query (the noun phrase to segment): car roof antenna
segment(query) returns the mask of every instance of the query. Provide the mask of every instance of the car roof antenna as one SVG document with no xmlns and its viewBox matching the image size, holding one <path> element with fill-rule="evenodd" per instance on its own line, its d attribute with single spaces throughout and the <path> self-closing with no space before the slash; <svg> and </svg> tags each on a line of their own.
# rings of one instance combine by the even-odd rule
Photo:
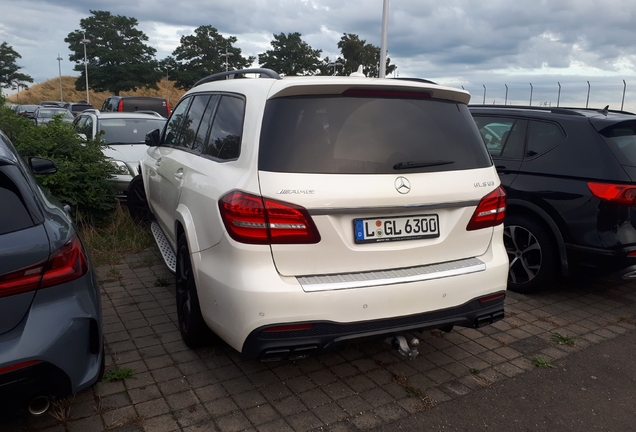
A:
<svg viewBox="0 0 636 432">
<path fill-rule="evenodd" d="M 609 109 L 609 105 L 607 105 L 601 110 L 596 111 L 606 116 L 608 115 Z"/>
<path fill-rule="evenodd" d="M 350 74 L 350 77 L 361 77 L 366 78 L 366 76 L 363 71 L 363 65 L 359 65 L 358 69 L 357 71 Z"/>
</svg>

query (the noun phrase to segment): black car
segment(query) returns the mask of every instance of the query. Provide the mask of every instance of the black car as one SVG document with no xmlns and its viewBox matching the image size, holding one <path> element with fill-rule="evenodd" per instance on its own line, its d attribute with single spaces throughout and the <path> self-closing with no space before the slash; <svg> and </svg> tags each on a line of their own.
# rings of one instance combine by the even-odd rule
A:
<svg viewBox="0 0 636 432">
<path fill-rule="evenodd" d="M 69 103 L 65 103 L 64 108 L 68 109 L 74 115 L 72 116 L 76 116 L 83 111 L 89 109 L 94 109 L 96 108 L 92 105 L 84 101 L 79 101 L 81 102 Z"/>
<path fill-rule="evenodd" d="M 508 198 L 504 238 L 510 262 L 508 288 L 514 291 L 526 293 L 550 286 L 559 275 L 590 274 L 615 274 L 626 279 L 636 278 L 636 115 L 628 112 L 590 109 L 511 106 L 470 106 L 470 110 L 482 137 L 494 161 Z"/>
<path fill-rule="evenodd" d="M 157 97 L 133 96 L 110 96 L 105 99 L 101 109 L 102 112 L 133 112 L 142 111 L 146 112 L 151 111 L 155 112 L 166 118 L 170 116 L 171 109 L 169 103 L 165 98 Z"/>
</svg>

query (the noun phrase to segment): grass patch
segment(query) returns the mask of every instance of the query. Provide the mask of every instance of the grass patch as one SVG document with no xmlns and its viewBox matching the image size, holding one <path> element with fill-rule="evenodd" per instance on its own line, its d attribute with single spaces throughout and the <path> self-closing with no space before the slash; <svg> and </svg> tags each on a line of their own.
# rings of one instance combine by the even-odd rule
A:
<svg viewBox="0 0 636 432">
<path fill-rule="evenodd" d="M 165 287 L 170 285 L 171 281 L 169 278 L 163 277 L 161 277 L 161 276 L 157 278 L 154 283 L 154 286 L 159 287 Z"/>
<path fill-rule="evenodd" d="M 106 372 L 102 380 L 104 382 L 108 382 L 127 379 L 133 377 L 133 370 L 129 368 L 116 368 L 118 369 L 111 370 Z"/>
<path fill-rule="evenodd" d="M 123 255 L 134 253 L 139 253 L 154 245 L 154 239 L 150 230 L 147 226 L 138 224 L 132 220 L 127 209 L 121 205 L 116 208 L 110 223 L 102 227 L 86 226 L 81 227 L 80 230 L 82 237 L 92 261 L 95 266 L 108 265 L 113 266 L 120 263 Z"/>
<path fill-rule="evenodd" d="M 61 399 L 51 401 L 51 406 L 49 412 L 50 415 L 59 422 L 62 426 L 66 426 L 71 419 L 71 407 L 75 397 L 74 395 Z"/>
<path fill-rule="evenodd" d="M 564 336 L 557 332 L 555 332 L 552 336 L 551 338 L 553 342 L 555 342 L 560 345 L 564 345 L 573 346 L 575 345 L 575 338 L 570 336 Z"/>
<path fill-rule="evenodd" d="M 547 368 L 554 369 L 558 368 L 556 366 L 552 364 L 542 356 L 535 356 L 532 361 L 535 366 L 539 368 Z"/>
</svg>

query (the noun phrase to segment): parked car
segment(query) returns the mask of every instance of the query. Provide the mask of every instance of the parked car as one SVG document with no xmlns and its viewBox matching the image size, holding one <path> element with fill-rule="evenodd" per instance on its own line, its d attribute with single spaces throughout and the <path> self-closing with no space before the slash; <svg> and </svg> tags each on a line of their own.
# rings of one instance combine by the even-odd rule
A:
<svg viewBox="0 0 636 432">
<path fill-rule="evenodd" d="M 33 105 L 29 104 L 27 105 L 17 105 L 15 112 L 20 116 L 32 119 L 35 111 L 39 106 L 40 105 Z"/>
<path fill-rule="evenodd" d="M 466 105 L 470 96 L 466 91 L 408 80 L 374 80 L 361 77 L 329 77 L 283 78 L 267 68 L 219 73 L 200 81 L 177 104 L 162 134 L 158 129 L 147 135 L 149 149 L 141 161 L 141 173 L 128 193 L 147 200 L 154 222 L 151 227 L 169 267 L 176 273 L 176 300 L 179 326 L 184 342 L 192 347 L 207 341 L 211 330 L 246 357 L 266 361 L 295 360 L 308 357 L 336 343 L 362 337 L 399 336 L 408 331 L 458 326 L 477 327 L 502 319 L 508 263 L 502 239 L 505 198 L 493 165 L 481 141 Z M 261 79 L 224 79 L 248 73 L 261 73 Z"/>
<path fill-rule="evenodd" d="M 101 111 L 104 112 L 125 112 L 148 111 L 152 111 L 156 112 L 162 116 L 167 118 L 170 114 L 170 106 L 168 102 L 165 98 L 155 97 L 131 96 L 111 96 L 106 98 L 103 103 Z"/>
<path fill-rule="evenodd" d="M 65 103 L 64 108 L 65 108 L 72 112 L 73 116 L 76 116 L 83 111 L 89 109 L 94 109 L 96 108 L 92 105 L 84 101 L 80 102 L 70 103 Z"/>
<path fill-rule="evenodd" d="M 56 172 L 55 165 L 49 159 L 29 158 L 28 164 L 23 161 L 7 137 L 0 131 L 0 203 L 11 211 L 0 211 L 0 410 L 10 412 L 27 407 L 32 414 L 43 414 L 48 408 L 51 397 L 62 398 L 87 388 L 102 378 L 104 367 L 100 292 L 93 268 L 72 220 L 60 203 L 44 192 L 37 183 L 33 174 L 47 174 Z"/>
<path fill-rule="evenodd" d="M 66 123 L 73 123 L 74 117 L 71 112 L 67 109 L 63 108 L 59 108 L 51 106 L 39 106 L 35 111 L 33 115 L 33 120 L 35 124 L 39 126 L 46 125 L 53 120 L 55 116 L 59 116 L 62 121 Z"/>
<path fill-rule="evenodd" d="M 510 262 L 508 289 L 526 294 L 549 286 L 560 276 L 578 273 L 603 274 L 618 272 L 619 276 L 629 279 L 636 278 L 636 228 L 633 222 L 636 216 L 636 115 L 631 113 L 591 109 L 500 106 L 471 106 L 470 109 L 487 148 L 491 154 L 508 197 L 508 213 L 506 217 L 504 239 Z"/>
<path fill-rule="evenodd" d="M 77 116 L 73 123 L 76 132 L 88 139 L 94 139 L 98 137 L 108 145 L 104 150 L 104 154 L 111 159 L 115 170 L 114 176 L 112 180 L 116 191 L 116 196 L 121 200 L 126 200 L 128 184 L 138 173 L 139 160 L 146 151 L 145 134 L 154 129 L 163 128 L 167 120 L 161 116 L 139 113 L 103 113 L 95 109 L 84 111 Z"/>
<path fill-rule="evenodd" d="M 40 106 L 51 107 L 65 108 L 65 103 L 60 101 L 44 101 L 40 103 Z"/>
</svg>

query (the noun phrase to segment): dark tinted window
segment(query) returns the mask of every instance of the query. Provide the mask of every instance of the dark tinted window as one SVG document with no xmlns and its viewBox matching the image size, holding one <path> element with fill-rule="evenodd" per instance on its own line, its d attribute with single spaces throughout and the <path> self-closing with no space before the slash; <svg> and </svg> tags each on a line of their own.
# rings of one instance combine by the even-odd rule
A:
<svg viewBox="0 0 636 432">
<path fill-rule="evenodd" d="M 164 140 L 164 144 L 169 145 L 177 145 L 178 139 L 179 131 L 184 119 L 191 100 L 191 98 L 182 99 L 173 112 L 170 118 L 166 127 Z"/>
<path fill-rule="evenodd" d="M 623 165 L 636 167 L 636 120 L 620 122 L 600 131 L 606 142 L 620 163 Z"/>
<path fill-rule="evenodd" d="M 19 191 L 14 183 L 0 170 L 0 202 L 5 209 L 10 209 L 10 211 L 0 211 L 0 235 L 20 230 L 33 226 L 33 222 L 27 209 L 21 198 Z"/>
<path fill-rule="evenodd" d="M 196 148 L 200 147 L 205 139 L 205 131 L 202 138 L 198 135 L 198 133 L 205 110 L 210 98 L 210 95 L 200 95 L 192 98 L 192 102 L 187 113 L 183 118 L 183 131 L 179 136 L 177 145 L 183 147 L 191 148 L 195 147 Z"/>
<path fill-rule="evenodd" d="M 457 170 L 491 166 L 490 159 L 468 110 L 465 105 L 428 99 L 409 99 L 335 96 L 304 96 L 275 99 L 268 101 L 263 122 L 259 155 L 259 169 L 270 171 L 287 172 L 356 174 L 361 173 L 394 174 L 400 172 L 423 172 Z"/>
<path fill-rule="evenodd" d="M 223 96 L 221 99 L 215 115 L 211 132 L 206 144 L 203 149 L 203 154 L 224 160 L 235 159 L 239 157 L 242 134 L 245 105 L 244 101 L 240 98 L 228 96 Z"/>
<path fill-rule="evenodd" d="M 221 96 L 215 95 L 211 95 L 202 117 L 201 122 L 198 129 L 196 137 L 194 141 L 195 145 L 194 149 L 198 151 L 203 153 L 203 150 L 206 146 L 208 133 L 210 132 L 212 121 L 216 112 L 216 107 L 219 100 Z"/>
<path fill-rule="evenodd" d="M 562 130 L 557 124 L 553 123 L 532 120 L 529 125 L 528 138 L 528 147 L 526 156 L 531 157 L 545 152 L 550 149 L 563 140 L 565 136 Z"/>
</svg>

